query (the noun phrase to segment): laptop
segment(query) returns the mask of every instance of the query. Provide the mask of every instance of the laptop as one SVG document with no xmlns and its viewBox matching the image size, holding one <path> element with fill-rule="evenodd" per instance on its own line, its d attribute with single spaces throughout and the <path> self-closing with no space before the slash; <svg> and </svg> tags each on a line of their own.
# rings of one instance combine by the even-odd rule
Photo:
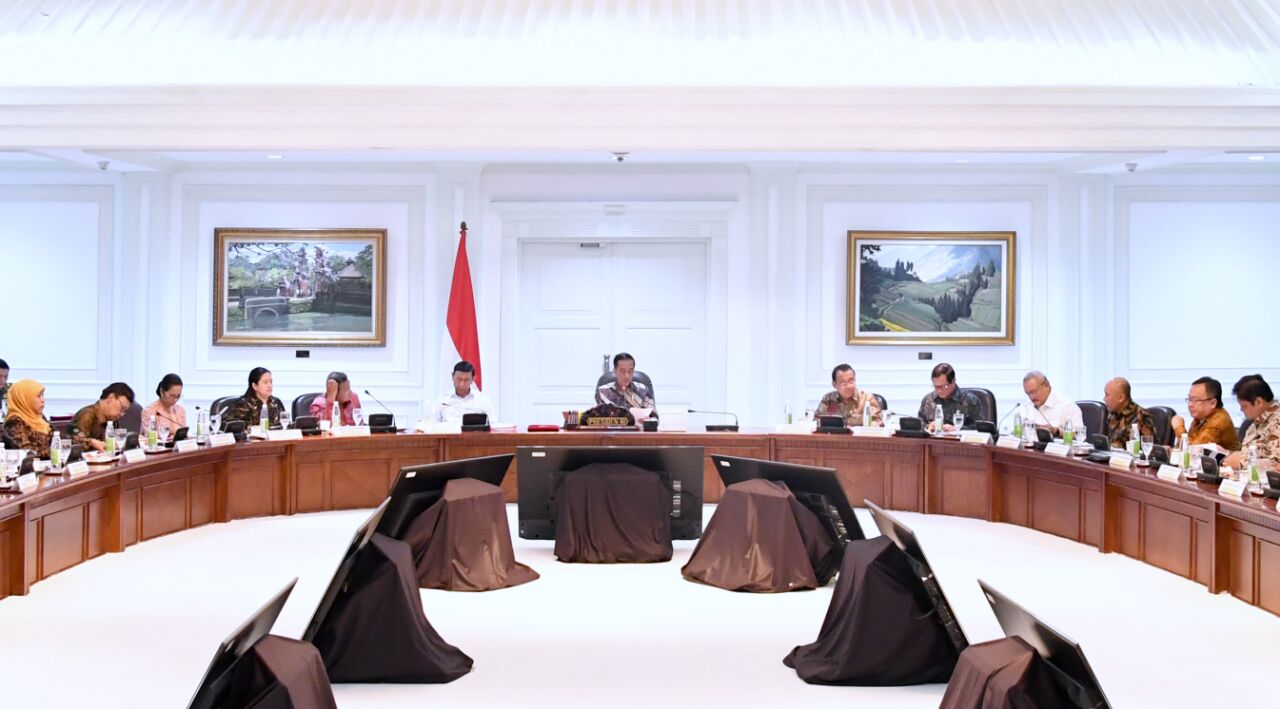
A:
<svg viewBox="0 0 1280 709">
<path fill-rule="evenodd" d="M 1034 648 L 1051 669 L 1051 674 L 1076 707 L 1091 709 L 1106 709 L 1110 705 L 1080 646 L 1073 640 L 1045 623 L 980 579 L 980 586 L 1007 638 L 1017 635 Z"/>
<path fill-rule="evenodd" d="M 863 500 L 864 504 L 870 512 L 873 519 L 882 534 L 891 540 L 908 558 L 934 606 L 936 616 L 959 654 L 968 646 L 967 638 L 953 612 L 940 585 L 936 579 L 914 532 L 884 510 L 868 500 Z"/>
</svg>

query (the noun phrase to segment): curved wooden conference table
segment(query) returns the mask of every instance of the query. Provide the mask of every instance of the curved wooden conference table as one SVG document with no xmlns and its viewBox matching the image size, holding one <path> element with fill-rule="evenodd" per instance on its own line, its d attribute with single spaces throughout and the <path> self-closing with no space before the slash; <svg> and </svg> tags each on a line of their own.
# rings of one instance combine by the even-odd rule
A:
<svg viewBox="0 0 1280 709">
<path fill-rule="evenodd" d="M 1138 559 L 1280 615 L 1280 515 L 1273 500 L 1220 498 L 1212 486 L 1194 482 L 1167 483 L 1142 469 L 1125 472 L 1081 460 L 1057 458 L 1041 453 L 935 440 L 756 433 L 562 433 L 379 434 L 361 438 L 320 437 L 288 442 L 254 442 L 196 452 L 155 454 L 143 462 L 95 468 L 84 477 L 42 476 L 39 489 L 23 495 L 0 494 L 0 596 L 27 594 L 32 584 L 85 561 L 152 538 L 206 524 L 245 518 L 377 506 L 402 466 L 513 452 L 518 445 L 567 446 L 697 445 L 711 452 L 835 468 L 851 501 L 869 499 L 891 509 L 968 517 L 1023 526 Z M 717 501 L 723 488 L 708 458 L 704 463 L 705 501 Z M 503 481 L 508 501 L 515 500 L 516 470 Z"/>
</svg>

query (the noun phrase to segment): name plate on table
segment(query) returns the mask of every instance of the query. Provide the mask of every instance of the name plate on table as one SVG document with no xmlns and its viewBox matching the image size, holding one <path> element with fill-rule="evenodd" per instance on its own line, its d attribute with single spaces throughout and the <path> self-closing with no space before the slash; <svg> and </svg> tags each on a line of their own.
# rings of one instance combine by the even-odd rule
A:
<svg viewBox="0 0 1280 709">
<path fill-rule="evenodd" d="M 1109 467 L 1124 470 L 1130 470 L 1133 460 L 1132 456 L 1121 452 L 1114 451 L 1110 453 L 1110 458 L 1108 462 Z"/>
<path fill-rule="evenodd" d="M 342 426 L 340 427 L 331 429 L 331 435 L 338 437 L 366 437 L 372 435 L 369 426 Z"/>
<path fill-rule="evenodd" d="M 209 446 L 212 448 L 234 445 L 236 443 L 234 434 L 229 433 L 210 434 L 209 441 Z"/>
<path fill-rule="evenodd" d="M 435 422 L 430 424 L 426 432 L 437 434 L 461 434 L 461 422 Z"/>
<path fill-rule="evenodd" d="M 812 423 L 808 424 L 801 422 L 800 423 L 784 424 L 777 425 L 774 432 L 780 434 L 790 434 L 803 435 L 813 433 Z"/>
<path fill-rule="evenodd" d="M 301 429 L 285 429 L 281 430 L 268 430 L 266 439 L 272 441 L 299 440 L 303 440 L 303 433 Z"/>
<path fill-rule="evenodd" d="M 1015 436 L 1007 435 L 1001 435 L 996 443 L 996 447 L 1011 449 L 1019 449 L 1022 447 L 1022 443 L 1021 439 Z"/>
<path fill-rule="evenodd" d="M 1162 464 L 1157 471 L 1157 475 L 1160 479 L 1172 482 L 1178 482 L 1181 476 L 1181 470 L 1175 466 L 1167 464 Z"/>
<path fill-rule="evenodd" d="M 17 477 L 16 482 L 19 491 L 23 493 L 29 492 L 35 489 L 38 484 L 38 479 L 36 473 L 28 473 Z"/>
<path fill-rule="evenodd" d="M 889 438 L 894 435 L 894 431 L 886 427 L 866 426 L 853 426 L 851 435 L 863 437 L 872 437 Z"/>
<path fill-rule="evenodd" d="M 961 442 L 971 444 L 986 445 L 991 442 L 991 435 L 980 431 L 962 431 L 959 439 Z"/>
<path fill-rule="evenodd" d="M 140 448 L 134 448 L 123 452 L 123 458 L 126 463 L 137 463 L 145 460 L 146 455 L 144 450 Z"/>
<path fill-rule="evenodd" d="M 184 439 L 184 440 L 176 442 L 174 448 L 175 452 L 184 453 L 196 452 L 198 449 L 198 441 L 191 439 Z"/>
<path fill-rule="evenodd" d="M 1224 479 L 1220 484 L 1218 491 L 1219 495 L 1239 498 L 1243 496 L 1247 489 L 1247 481 L 1243 480 L 1230 480 Z"/>
<path fill-rule="evenodd" d="M 1070 456 L 1071 452 L 1071 446 L 1064 443 L 1048 443 L 1045 449 L 1045 453 L 1053 456 L 1066 458 Z"/>
<path fill-rule="evenodd" d="M 70 478 L 76 478 L 85 475 L 89 472 L 89 467 L 86 461 L 81 460 L 70 464 L 67 466 L 66 471 Z"/>
</svg>

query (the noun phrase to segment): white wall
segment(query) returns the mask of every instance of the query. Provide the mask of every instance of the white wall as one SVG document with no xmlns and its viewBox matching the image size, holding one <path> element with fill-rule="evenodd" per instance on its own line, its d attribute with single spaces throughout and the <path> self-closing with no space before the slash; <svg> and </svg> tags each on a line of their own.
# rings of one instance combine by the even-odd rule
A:
<svg viewBox="0 0 1280 709">
<path fill-rule="evenodd" d="M 84 171 L 0 172 L 0 251 L 11 265 L 0 279 L 0 355 L 14 366 L 14 378 L 36 377 L 48 385 L 50 413 L 70 413 L 114 378 L 130 381 L 146 402 L 160 375 L 175 370 L 186 379 L 188 406 L 242 390 L 247 369 L 260 365 L 273 369 L 281 399 L 318 389 L 327 371 L 342 368 L 403 416 L 416 418 L 418 401 L 439 392 L 448 376 L 436 365 L 459 220 L 468 222 L 487 389 L 499 399 L 523 383 L 505 380 L 516 353 L 508 342 L 517 271 L 504 259 L 502 203 L 722 203 L 724 361 L 711 363 L 719 405 L 740 413 L 744 425 L 768 425 L 781 419 L 784 400 L 811 407 L 828 388 L 830 367 L 847 360 L 858 369 L 860 384 L 887 397 L 895 411 L 912 412 L 929 386 L 928 370 L 939 361 L 954 363 L 964 384 L 994 389 L 1003 413 L 1020 398 L 1022 373 L 1041 368 L 1071 398 L 1098 398 L 1109 376 L 1128 375 L 1140 403 L 1181 406 L 1189 380 L 1207 372 L 1230 386 L 1241 374 L 1257 371 L 1280 383 L 1274 352 L 1280 336 L 1280 312 L 1273 306 L 1280 218 L 1280 176 L 1222 172 L 1081 176 L 1038 173 L 881 172 L 797 164 L 580 168 L 438 163 L 415 171 L 334 170 L 115 175 Z M 294 349 L 211 346 L 212 231 L 215 226 L 380 227 L 389 229 L 387 348 L 310 348 L 311 359 L 295 359 Z M 850 229 L 1011 230 L 1018 232 L 1017 344 L 1004 347 L 847 346 L 844 339 L 845 233 Z M 933 352 L 930 362 L 915 359 L 918 351 Z M 1187 323 L 1201 335 L 1180 334 Z"/>
</svg>

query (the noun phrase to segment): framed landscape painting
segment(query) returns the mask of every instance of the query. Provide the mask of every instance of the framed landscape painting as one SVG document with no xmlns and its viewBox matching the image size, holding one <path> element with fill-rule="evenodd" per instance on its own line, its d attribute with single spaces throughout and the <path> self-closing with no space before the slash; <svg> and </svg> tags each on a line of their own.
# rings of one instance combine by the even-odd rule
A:
<svg viewBox="0 0 1280 709">
<path fill-rule="evenodd" d="M 1015 232 L 914 232 L 848 231 L 848 279 L 847 344 L 878 344 L 1012 345 L 1014 341 L 1015 269 Z"/>
<path fill-rule="evenodd" d="M 216 228 L 215 237 L 214 345 L 340 346 L 384 346 L 386 342 L 386 229 L 288 229 Z"/>
</svg>

